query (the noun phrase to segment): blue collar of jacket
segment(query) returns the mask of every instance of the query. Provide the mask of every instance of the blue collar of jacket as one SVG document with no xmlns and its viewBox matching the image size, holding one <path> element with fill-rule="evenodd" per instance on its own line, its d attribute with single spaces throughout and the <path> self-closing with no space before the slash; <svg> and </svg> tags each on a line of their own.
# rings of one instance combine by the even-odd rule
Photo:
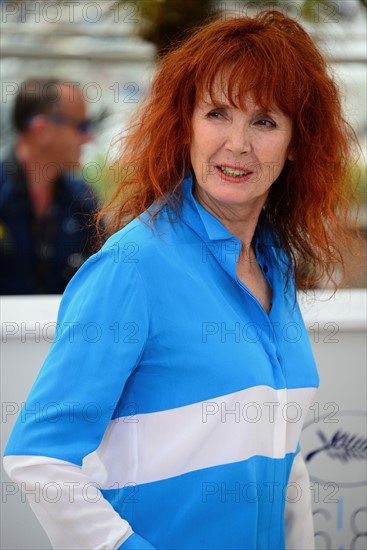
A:
<svg viewBox="0 0 367 550">
<path fill-rule="evenodd" d="M 239 239 L 232 234 L 219 220 L 202 206 L 196 199 L 193 194 L 193 178 L 190 172 L 185 177 L 182 183 L 182 205 L 180 215 L 181 219 L 195 231 L 204 241 L 216 241 L 233 240 L 231 241 L 240 244 Z M 255 232 L 253 242 L 259 247 L 276 247 L 275 242 L 274 235 L 266 219 L 264 210 L 260 215 L 258 224 Z"/>
<path fill-rule="evenodd" d="M 242 247 L 241 241 L 235 236 L 213 215 L 209 212 L 197 201 L 193 195 L 193 176 L 189 172 L 185 177 L 182 183 L 182 206 L 180 216 L 183 222 L 192 228 L 202 239 L 206 243 L 213 242 L 212 247 L 213 251 L 217 250 L 218 246 L 222 257 L 227 257 L 232 254 L 237 259 Z M 278 241 L 275 231 L 271 226 L 266 217 L 265 211 L 263 209 L 260 214 L 257 226 L 253 238 L 253 244 L 255 252 L 259 262 L 266 263 L 269 269 L 276 255 L 279 264 L 286 273 L 291 264 L 290 260 Z M 229 270 L 234 272 L 235 264 Z M 220 245 L 220 241 L 224 241 L 223 245 Z"/>
<path fill-rule="evenodd" d="M 210 240 L 212 241 L 234 239 L 235 238 L 221 222 L 198 202 L 193 195 L 193 180 L 192 175 L 190 172 L 184 179 L 182 183 L 182 196 L 183 200 L 182 204 L 181 215 L 183 221 L 202 237 L 205 241 Z"/>
<path fill-rule="evenodd" d="M 235 236 L 213 215 L 202 206 L 193 195 L 193 177 L 191 173 L 187 173 L 181 184 L 181 193 L 182 201 L 178 201 L 177 198 L 167 197 L 160 209 L 164 218 L 169 217 L 171 224 L 179 220 L 189 227 L 198 235 L 205 245 L 229 274 L 236 279 L 236 270 L 238 258 L 242 247 L 241 241 Z M 260 215 L 253 239 L 254 250 L 259 264 L 265 267 L 270 283 L 273 277 L 273 267 L 274 261 L 278 266 L 287 280 L 287 271 L 291 266 L 291 262 L 278 241 L 274 230 L 269 223 L 263 210 Z M 152 207 L 143 216 L 148 221 L 153 211 L 157 212 L 157 204 L 153 203 Z"/>
</svg>

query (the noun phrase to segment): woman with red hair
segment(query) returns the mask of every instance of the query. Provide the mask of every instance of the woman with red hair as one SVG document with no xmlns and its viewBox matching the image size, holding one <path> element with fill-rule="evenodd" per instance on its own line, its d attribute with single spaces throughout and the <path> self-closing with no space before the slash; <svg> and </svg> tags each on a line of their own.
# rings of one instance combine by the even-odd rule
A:
<svg viewBox="0 0 367 550">
<path fill-rule="evenodd" d="M 124 141 L 119 173 L 125 174 L 113 198 L 101 214 L 107 217 L 111 236 L 98 254 L 83 265 L 64 293 L 58 320 L 59 333 L 24 408 L 37 413 L 21 415 L 7 445 L 5 465 L 10 476 L 24 487 L 39 487 L 29 499 L 55 548 L 190 549 L 310 549 L 314 548 L 309 481 L 299 447 L 300 430 L 319 379 L 307 334 L 297 302 L 296 289 L 306 289 L 332 275 L 336 262 L 341 260 L 340 247 L 350 237 L 345 225 L 351 193 L 348 174 L 353 133 L 342 117 L 337 88 L 328 73 L 323 57 L 298 23 L 276 11 L 266 11 L 255 17 L 213 22 L 195 32 L 186 42 L 162 59 L 150 93 Z M 51 499 L 42 488 L 57 481 L 58 499 Z"/>
</svg>

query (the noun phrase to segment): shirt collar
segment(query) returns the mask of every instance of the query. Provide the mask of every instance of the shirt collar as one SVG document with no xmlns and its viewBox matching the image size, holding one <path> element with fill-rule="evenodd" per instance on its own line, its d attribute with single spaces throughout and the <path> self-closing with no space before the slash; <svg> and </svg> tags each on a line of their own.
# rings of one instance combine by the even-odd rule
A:
<svg viewBox="0 0 367 550">
<path fill-rule="evenodd" d="M 181 214 L 182 220 L 198 234 L 205 242 L 214 241 L 231 241 L 226 243 L 226 247 L 230 246 L 239 252 L 241 248 L 241 244 L 238 238 L 233 235 L 216 217 L 209 212 L 197 201 L 193 195 L 193 178 L 190 172 L 185 177 L 182 183 L 182 203 Z M 269 262 L 272 255 L 271 249 L 280 247 L 274 242 L 274 236 L 268 221 L 266 219 L 265 211 L 263 210 L 260 215 L 253 240 L 258 258 L 268 258 Z"/>
<path fill-rule="evenodd" d="M 184 222 L 186 223 L 205 240 L 215 241 L 219 240 L 236 239 L 221 222 L 213 215 L 209 212 L 197 201 L 193 195 L 193 182 L 192 173 L 187 174 L 182 183 L 182 195 L 183 199 L 182 210 L 182 217 Z"/>
</svg>

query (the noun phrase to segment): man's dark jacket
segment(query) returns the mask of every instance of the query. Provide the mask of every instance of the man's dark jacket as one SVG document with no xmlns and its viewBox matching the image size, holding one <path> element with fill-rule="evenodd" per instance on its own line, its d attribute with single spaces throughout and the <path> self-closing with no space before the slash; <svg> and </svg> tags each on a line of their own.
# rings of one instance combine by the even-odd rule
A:
<svg viewBox="0 0 367 550">
<path fill-rule="evenodd" d="M 57 181 L 55 195 L 47 216 L 41 220 L 37 219 L 33 212 L 31 200 L 27 189 L 25 175 L 13 152 L 0 164 L 0 295 L 39 294 L 58 294 L 63 292 L 68 282 L 80 266 L 94 250 L 96 243 L 96 232 L 92 225 L 92 214 L 97 210 L 97 200 L 92 191 L 86 183 L 72 175 L 64 174 Z"/>
</svg>

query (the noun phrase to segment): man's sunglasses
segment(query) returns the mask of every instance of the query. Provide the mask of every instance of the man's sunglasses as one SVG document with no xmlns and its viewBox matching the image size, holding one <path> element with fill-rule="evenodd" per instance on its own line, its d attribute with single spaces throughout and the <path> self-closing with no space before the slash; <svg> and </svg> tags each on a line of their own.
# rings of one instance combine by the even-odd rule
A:
<svg viewBox="0 0 367 550">
<path fill-rule="evenodd" d="M 81 121 L 74 118 L 56 114 L 41 114 L 45 117 L 51 121 L 56 124 L 63 125 L 69 125 L 75 128 L 80 134 L 84 134 L 91 133 L 93 129 L 93 123 L 90 119 L 86 119 Z M 32 122 L 35 117 L 33 117 L 28 120 L 28 126 L 30 126 Z"/>
</svg>

